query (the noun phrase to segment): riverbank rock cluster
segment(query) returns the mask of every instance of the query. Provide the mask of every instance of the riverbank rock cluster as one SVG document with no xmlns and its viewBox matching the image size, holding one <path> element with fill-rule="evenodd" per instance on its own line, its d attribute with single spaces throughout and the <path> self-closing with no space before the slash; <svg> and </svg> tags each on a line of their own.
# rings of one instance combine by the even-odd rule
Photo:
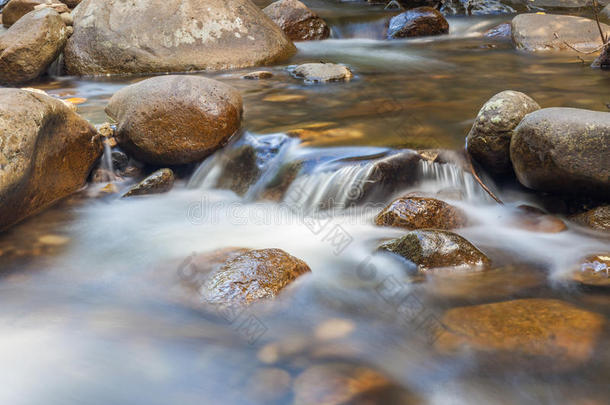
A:
<svg viewBox="0 0 610 405">
<path fill-rule="evenodd" d="M 586 195 L 603 200 L 610 198 L 610 165 L 607 158 L 610 154 L 610 113 L 571 108 L 556 107 L 540 109 L 537 103 L 525 94 L 512 91 L 506 91 L 493 96 L 481 109 L 467 138 L 467 149 L 471 156 L 486 169 L 493 174 L 500 175 L 513 171 L 520 183 L 526 187 L 534 190 L 559 194 Z"/>
</svg>

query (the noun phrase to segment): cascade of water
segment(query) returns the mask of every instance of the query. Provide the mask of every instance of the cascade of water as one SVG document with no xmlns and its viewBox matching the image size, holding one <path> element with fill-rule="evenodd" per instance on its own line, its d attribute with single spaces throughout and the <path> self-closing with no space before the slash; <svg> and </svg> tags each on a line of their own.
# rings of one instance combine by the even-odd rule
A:
<svg viewBox="0 0 610 405">
<path fill-rule="evenodd" d="M 450 163 L 433 163 L 422 159 L 419 163 L 419 178 L 421 182 L 430 182 L 435 183 L 435 190 L 446 189 L 455 189 L 460 190 L 468 201 L 478 201 L 489 202 L 493 201 L 489 195 L 481 188 L 472 175 L 454 164 Z"/>
</svg>

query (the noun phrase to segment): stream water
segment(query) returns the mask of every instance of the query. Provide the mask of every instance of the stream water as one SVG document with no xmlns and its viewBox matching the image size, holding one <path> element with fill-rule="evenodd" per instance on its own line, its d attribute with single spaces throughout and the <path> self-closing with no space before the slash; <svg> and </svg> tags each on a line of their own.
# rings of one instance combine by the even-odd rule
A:
<svg viewBox="0 0 610 405">
<path fill-rule="evenodd" d="M 419 297 L 429 315 L 439 318 L 447 308 L 518 298 L 556 298 L 609 318 L 610 295 L 602 290 L 583 288 L 560 280 L 582 256 L 609 250 L 610 240 L 570 224 L 567 231 L 551 234 L 515 228 L 512 219 L 519 204 L 540 205 L 539 199 L 522 189 L 495 187 L 506 205 L 498 205 L 456 164 L 421 163 L 413 182 L 368 205 L 346 206 L 354 187 L 367 177 L 371 159 L 402 149 L 463 149 L 465 136 L 482 103 L 505 88 L 526 92 L 543 107 L 564 106 L 605 111 L 610 100 L 610 76 L 564 56 L 522 54 L 514 50 L 511 43 L 486 39 L 481 34 L 499 23 L 511 20 L 511 15 L 449 17 L 450 36 L 391 42 L 380 40 L 383 12 L 363 5 L 320 2 L 312 5 L 333 24 L 333 39 L 297 44 L 299 53 L 286 65 L 269 67 L 275 77 L 261 81 L 242 80 L 240 76 L 257 68 L 206 75 L 237 87 L 244 98 L 246 137 L 263 140 L 263 135 L 302 131 L 301 141 L 286 142 L 264 168 L 262 178 L 243 197 L 214 187 L 221 174 L 212 156 L 190 177 L 182 178 L 170 193 L 153 197 L 122 200 L 113 195 L 88 199 L 95 185 L 0 235 L 0 404 L 228 404 L 271 403 L 269 392 L 281 389 L 281 378 L 263 384 L 260 375 L 293 375 L 315 362 L 330 359 L 377 368 L 426 404 L 516 404 L 543 403 L 603 404 L 610 398 L 610 331 L 605 327 L 588 365 L 565 372 L 537 371 L 486 363 L 474 354 L 440 357 L 419 329 L 402 322 L 396 308 L 385 301 L 377 286 L 388 278 Z M 435 286 L 410 277 L 401 262 L 372 254 L 380 240 L 402 235 L 404 231 L 373 226 L 373 218 L 392 197 L 411 190 L 431 192 L 448 191 L 445 200 L 465 210 L 474 224 L 457 231 L 491 257 L 495 267 L 508 269 L 491 288 L 476 277 L 453 285 Z M 257 322 L 247 330 L 237 321 L 192 306 L 178 279 L 193 254 L 230 246 L 283 249 L 308 263 L 313 272 L 297 281 L 271 305 L 252 306 L 244 316 Z M 60 98 L 81 97 L 77 112 L 96 125 L 108 121 L 103 110 L 113 92 L 142 78 L 79 78 L 58 76 L 32 85 Z M 287 65 L 321 60 L 348 64 L 356 74 L 350 82 L 310 86 L 289 76 Z M 256 198 L 281 165 L 304 157 L 314 162 L 309 171 L 299 176 L 280 202 L 264 202 Z M 325 236 L 324 227 L 339 228 L 349 243 L 340 243 Z M 330 200 L 335 203 L 321 218 L 308 216 Z M 274 403 L 293 403 L 292 393 L 275 396 Z"/>
</svg>

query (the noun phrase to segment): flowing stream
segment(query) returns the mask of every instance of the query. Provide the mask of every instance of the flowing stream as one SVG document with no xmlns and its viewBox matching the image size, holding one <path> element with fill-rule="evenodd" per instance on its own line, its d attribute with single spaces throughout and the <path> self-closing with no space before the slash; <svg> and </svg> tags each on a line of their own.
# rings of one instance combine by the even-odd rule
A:
<svg viewBox="0 0 610 405">
<path fill-rule="evenodd" d="M 525 190 L 490 184 L 506 204 L 497 205 L 459 164 L 423 161 L 391 191 L 357 202 L 378 161 L 405 150 L 463 149 L 465 136 L 482 103 L 505 88 L 526 92 L 544 107 L 561 106 L 603 110 L 610 101 L 610 77 L 566 57 L 520 54 L 510 43 L 482 38 L 483 31 L 511 19 L 510 15 L 448 17 L 452 32 L 446 37 L 390 42 L 380 39 L 381 11 L 371 12 L 364 4 L 312 3 L 333 25 L 333 39 L 298 44 L 299 53 L 286 65 L 267 68 L 276 76 L 266 81 L 242 80 L 241 75 L 254 69 L 205 75 L 237 87 L 245 99 L 244 135 L 200 165 L 191 176 L 182 177 L 169 194 L 121 200 L 118 195 L 89 196 L 101 187 L 94 185 L 0 235 L 0 404 L 266 404 L 269 398 L 248 393 L 260 373 L 270 369 L 296 370 L 323 358 L 373 366 L 428 404 L 551 404 L 555 403 L 602 404 L 610 397 L 610 334 L 606 326 L 588 365 L 564 373 L 540 372 L 484 364 L 475 354 L 440 357 L 413 326 L 401 324 L 397 310 L 385 301 L 376 286 L 391 277 L 403 290 L 418 293 L 428 313 L 438 318 L 451 307 L 518 298 L 556 298 L 610 317 L 610 297 L 606 291 L 578 287 L 561 279 L 582 256 L 609 250 L 610 240 L 571 224 L 561 233 L 542 233 L 514 226 L 519 204 L 542 206 L 545 202 Z M 476 283 L 431 288 L 405 271 L 405 263 L 374 253 L 381 241 L 404 234 L 403 229 L 376 227 L 372 219 L 393 197 L 412 191 L 436 194 L 464 210 L 473 221 L 458 232 L 487 254 L 498 268 L 512 267 L 494 290 Z M 282 293 L 273 306 L 261 305 L 247 309 L 257 322 L 255 339 L 236 323 L 190 304 L 191 297 L 181 288 L 181 273 L 193 254 L 226 247 L 280 248 L 305 261 L 313 270 Z M 96 125 L 106 121 L 104 106 L 115 91 L 142 78 L 78 78 L 58 76 L 32 85 L 60 98 L 82 97 L 79 113 Z M 227 154 L 245 143 L 268 153 L 257 163 L 262 175 L 241 195 L 219 187 Z M 352 67 L 356 77 L 348 83 L 309 86 L 289 76 L 288 65 L 320 60 L 343 63 Z M 261 197 L 283 168 L 297 161 L 306 163 L 282 197 L 273 201 Z M 349 333 L 327 336 L 320 325 L 350 324 Z M 330 229 L 341 230 L 343 241 L 327 237 Z M 288 393 L 274 403 L 293 403 Z M 103 161 L 112 170 L 111 159 Z"/>
</svg>

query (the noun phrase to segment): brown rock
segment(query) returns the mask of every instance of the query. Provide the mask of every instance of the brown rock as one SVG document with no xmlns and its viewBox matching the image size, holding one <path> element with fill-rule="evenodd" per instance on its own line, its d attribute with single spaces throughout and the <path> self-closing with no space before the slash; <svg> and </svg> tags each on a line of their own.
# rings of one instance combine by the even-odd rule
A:
<svg viewBox="0 0 610 405">
<path fill-rule="evenodd" d="M 221 269 L 225 263 L 243 254 L 247 253 L 251 249 L 232 247 L 228 247 L 191 256 L 182 262 L 178 267 L 178 278 L 185 287 L 198 294 L 201 288 L 212 273 L 216 272 Z"/>
<path fill-rule="evenodd" d="M 605 319 L 597 314 L 583 310 L 558 300 L 546 299 L 524 299 L 474 306 L 455 308 L 447 311 L 441 320 L 446 329 L 435 343 L 437 350 L 444 354 L 453 354 L 463 349 L 471 350 L 495 364 L 510 365 L 529 370 L 559 371 L 582 365 L 590 359 Z"/>
<path fill-rule="evenodd" d="M 60 54 L 66 42 L 68 34 L 67 28 L 59 14 L 51 9 L 45 9 L 33 11 L 22 18 L 0 37 L 0 82 L 13 84 L 27 82 L 40 76 Z"/>
<path fill-rule="evenodd" d="M 376 224 L 382 226 L 388 226 L 404 228 L 409 230 L 427 228 L 431 228 L 447 230 L 458 228 L 466 225 L 467 219 L 463 211 L 440 200 L 432 198 L 416 197 L 401 197 L 390 203 L 375 219 Z"/>
<path fill-rule="evenodd" d="M 414 396 L 379 372 L 366 366 L 347 363 L 329 363 L 309 367 L 294 380 L 294 405 L 309 405 L 314 404 L 337 405 L 349 404 L 353 405 L 380 404 L 384 403 L 409 405 L 418 402 Z"/>
<path fill-rule="evenodd" d="M 403 237 L 381 244 L 380 249 L 394 253 L 416 264 L 419 271 L 424 272 L 440 268 L 460 270 L 462 269 L 475 270 L 486 269 L 490 264 L 490 260 L 472 244 L 462 237 L 449 231 L 433 230 L 416 230 L 408 233 Z"/>
<path fill-rule="evenodd" d="M 84 184 L 96 160 L 101 156 L 102 146 L 95 129 L 86 121 L 72 111 L 59 100 L 37 93 L 22 90 L 5 88 L 0 90 L 0 190 L 0 230 L 42 210 L 62 198 L 80 189 Z"/>
<path fill-rule="evenodd" d="M 71 8 L 75 8 L 79 3 L 80 5 L 81 0 L 60 0 L 61 2 L 65 4 L 69 7 Z"/>
<path fill-rule="evenodd" d="M 571 279 L 585 285 L 597 287 L 610 287 L 610 254 L 601 254 L 590 256 L 583 260 L 579 268 L 572 272 L 571 275 Z"/>
<path fill-rule="evenodd" d="M 171 169 L 165 168 L 156 171 L 139 183 L 130 188 L 122 197 L 129 197 L 164 193 L 170 191 L 173 186 L 175 179 L 174 173 Z"/>
<path fill-rule="evenodd" d="M 250 304 L 261 299 L 273 298 L 287 285 L 303 274 L 311 271 L 306 263 L 279 249 L 264 249 L 260 250 L 251 250 L 225 262 L 220 269 L 213 273 L 202 288 L 203 299 L 210 304 L 230 305 Z"/>
<path fill-rule="evenodd" d="M 174 165 L 191 163 L 200 161 L 222 146 L 240 128 L 242 113 L 242 99 L 238 91 L 232 87 L 217 81 L 197 76 L 159 76 L 126 87 L 114 94 L 106 108 L 108 115 L 118 122 L 117 131 L 117 140 L 123 149 L 139 160 L 148 163 L 160 165 Z"/>
<path fill-rule="evenodd" d="M 259 80 L 272 78 L 274 76 L 272 72 L 266 71 L 256 71 L 247 74 L 243 76 L 243 79 L 252 80 Z"/>
<path fill-rule="evenodd" d="M 610 205 L 604 205 L 606 206 L 601 206 L 571 217 L 572 220 L 580 224 L 588 227 L 593 229 L 605 231 L 610 231 Z"/>
<path fill-rule="evenodd" d="M 566 224 L 560 219 L 552 215 L 547 214 L 543 211 L 537 208 L 525 205 L 523 205 L 518 207 L 516 215 L 511 218 L 511 224 L 519 228 L 530 230 L 535 232 L 550 233 L 556 233 L 564 231 L 567 229 Z"/>
<path fill-rule="evenodd" d="M 280 29 L 251 0 L 135 0 L 126 2 L 121 0 L 87 0 L 74 10 L 74 34 L 70 37 L 64 53 L 66 70 L 71 74 L 88 75 L 165 72 L 232 69 L 271 64 L 287 59 L 296 52 L 296 48 Z"/>
<path fill-rule="evenodd" d="M 5 27 L 10 27 L 22 17 L 26 14 L 34 10 L 36 6 L 46 3 L 46 1 L 42 0 L 10 0 L 4 7 L 2 10 L 2 22 Z"/>
<path fill-rule="evenodd" d="M 467 137 L 467 149 L 471 156 L 485 168 L 494 174 L 501 175 L 513 172 L 510 158 L 510 144 L 514 129 L 518 126 L 525 115 L 540 109 L 539 105 L 531 98 L 524 93 L 508 90 L 495 95 L 485 103 L 479 112 Z"/>
<path fill-rule="evenodd" d="M 330 37 L 330 30 L 325 21 L 312 11 L 304 4 L 297 0 L 279 0 L 264 8 L 263 12 L 275 22 L 291 40 L 295 41 L 316 40 L 322 40 Z"/>
<path fill-rule="evenodd" d="M 449 32 L 449 24 L 442 14 L 436 9 L 429 7 L 418 7 L 402 13 L 394 17 L 390 21 L 387 35 L 388 39 L 394 39 L 445 34 Z"/>
</svg>

